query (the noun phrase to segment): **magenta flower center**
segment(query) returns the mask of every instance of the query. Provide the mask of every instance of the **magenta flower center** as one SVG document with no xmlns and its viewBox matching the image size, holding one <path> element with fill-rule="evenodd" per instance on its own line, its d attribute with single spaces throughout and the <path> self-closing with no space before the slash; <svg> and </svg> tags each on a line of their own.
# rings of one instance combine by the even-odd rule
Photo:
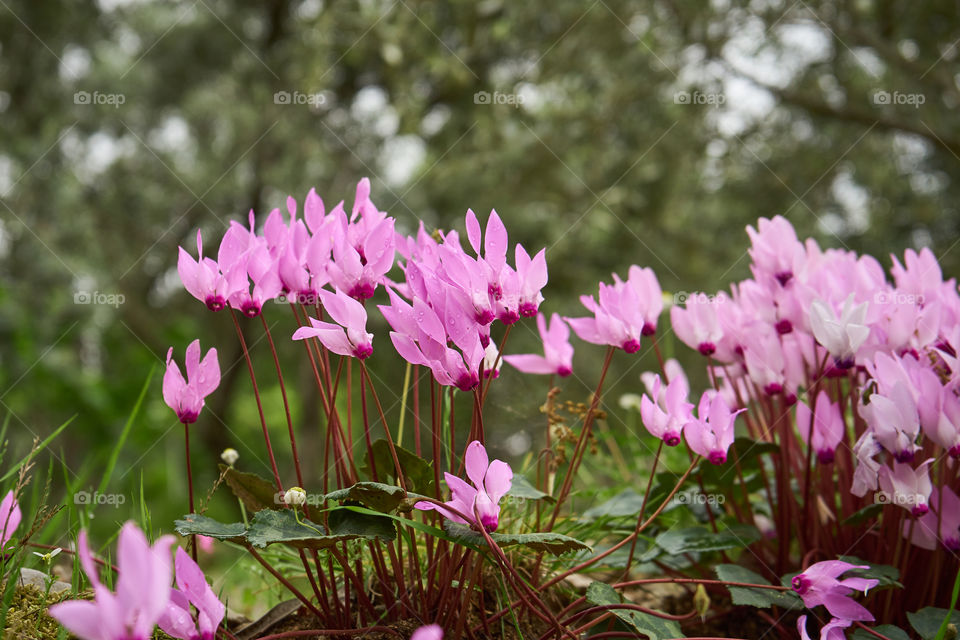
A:
<svg viewBox="0 0 960 640">
<path fill-rule="evenodd" d="M 775 277 L 781 286 L 785 286 L 793 277 L 792 271 L 786 270 L 775 274 Z"/>
<path fill-rule="evenodd" d="M 779 383 L 773 382 L 764 386 L 764 390 L 767 395 L 775 395 L 781 393 L 783 390 L 783 386 Z"/>
<path fill-rule="evenodd" d="M 262 309 L 260 304 L 253 300 L 245 300 L 241 305 L 241 311 L 247 318 L 253 318 L 259 315 Z"/>
<path fill-rule="evenodd" d="M 623 343 L 622 347 L 624 351 L 630 354 L 637 352 L 640 348 L 640 342 L 636 339 L 632 338 Z"/>
<path fill-rule="evenodd" d="M 663 442 L 668 446 L 672 447 L 676 446 L 681 442 L 681 438 L 679 434 L 675 432 L 671 431 L 667 432 L 663 435 Z"/>
<path fill-rule="evenodd" d="M 801 574 L 794 577 L 791 582 L 794 591 L 801 595 L 805 594 L 808 590 L 812 583 L 808 577 L 802 574 Z"/>
<path fill-rule="evenodd" d="M 348 293 L 349 296 L 361 301 L 373 297 L 375 288 L 375 285 L 370 283 L 365 282 L 363 283 L 359 283 L 352 288 Z"/>
<path fill-rule="evenodd" d="M 705 356 L 709 356 L 716 352 L 716 345 L 711 342 L 703 342 L 698 345 L 698 350 L 701 354 Z"/>
<path fill-rule="evenodd" d="M 373 350 L 372 345 L 368 343 L 364 343 L 356 346 L 354 350 L 354 353 L 357 358 L 362 360 L 365 359 L 371 355 Z"/>
<path fill-rule="evenodd" d="M 490 324 L 496 317 L 492 310 L 484 309 L 484 310 L 477 312 L 475 316 L 476 321 L 481 325 L 485 325 Z"/>
<path fill-rule="evenodd" d="M 223 296 L 216 294 L 211 294 L 206 297 L 205 302 L 206 306 L 212 311 L 216 312 L 221 310 L 226 307 L 226 302 Z"/>
<path fill-rule="evenodd" d="M 649 322 L 645 322 L 641 330 L 641 335 L 649 337 L 656 333 L 656 324 Z"/>
<path fill-rule="evenodd" d="M 519 312 L 520 316 L 525 317 L 533 317 L 537 315 L 537 307 L 534 303 L 528 302 L 524 302 L 519 305 Z"/>
<path fill-rule="evenodd" d="M 829 464 L 834 462 L 835 458 L 835 451 L 828 449 L 817 450 L 817 457 L 818 461 L 822 464 Z"/>
<path fill-rule="evenodd" d="M 517 311 L 507 309 L 500 313 L 499 318 L 502 323 L 506 325 L 510 325 L 518 321 L 519 317 Z"/>
<path fill-rule="evenodd" d="M 562 365 L 557 368 L 556 374 L 562 377 L 566 377 L 572 374 L 572 370 L 569 366 Z"/>
<path fill-rule="evenodd" d="M 725 453 L 721 451 L 712 451 L 708 458 L 711 463 L 715 465 L 725 464 L 727 457 Z"/>
<path fill-rule="evenodd" d="M 791 333 L 793 331 L 793 327 L 791 321 L 786 319 L 782 319 L 775 324 L 775 328 L 779 335 L 783 335 Z"/>
</svg>

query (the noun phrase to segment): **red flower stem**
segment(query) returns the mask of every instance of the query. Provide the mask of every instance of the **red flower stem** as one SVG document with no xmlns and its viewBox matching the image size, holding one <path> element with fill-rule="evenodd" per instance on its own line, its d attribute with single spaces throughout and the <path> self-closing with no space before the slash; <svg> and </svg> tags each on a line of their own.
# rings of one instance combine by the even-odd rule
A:
<svg viewBox="0 0 960 640">
<path fill-rule="evenodd" d="M 283 488 L 273 451 L 272 445 L 266 423 L 259 391 L 249 351 L 241 328 L 238 321 L 233 307 L 228 307 L 231 314 L 247 365 L 253 388 L 263 433 L 265 440 L 267 450 L 278 491 L 282 492 Z"/>
<path fill-rule="evenodd" d="M 256 551 L 250 543 L 245 544 L 248 551 L 254 559 L 258 562 L 313 613 L 319 619 L 323 619 L 324 615 L 310 600 L 265 560 Z"/>
<path fill-rule="evenodd" d="M 318 585 L 313 572 L 310 567 L 304 549 L 299 549 L 299 556 L 312 589 L 318 603 L 325 603 L 325 598 Z M 321 574 L 321 579 L 323 578 Z"/>
<path fill-rule="evenodd" d="M 367 408 L 366 393 L 366 388 L 364 384 L 363 376 L 361 374 L 360 395 L 360 404 L 361 404 L 364 433 L 364 437 L 372 478 L 374 482 L 379 482 L 379 476 L 376 466 L 374 453 L 372 447 L 372 439 L 370 431 L 370 426 Z M 347 359 L 348 391 L 351 384 L 351 360 Z"/>
<path fill-rule="evenodd" d="M 858 621 L 854 621 L 854 624 L 868 633 L 873 636 L 881 639 L 882 640 L 891 640 L 890 638 L 866 626 Z"/>
<path fill-rule="evenodd" d="M 406 492 L 407 490 L 401 467 L 393 439 L 379 398 L 377 394 L 364 362 L 360 361 L 361 375 L 361 385 L 365 379 L 369 388 L 379 415 L 383 429 L 386 435 L 386 439 L 395 467 L 396 473 L 396 477 L 401 488 Z"/>
<path fill-rule="evenodd" d="M 288 631 L 278 633 L 267 636 L 263 636 L 258 640 L 278 640 L 286 638 L 305 637 L 312 637 L 320 635 L 331 636 L 358 635 L 378 633 L 388 633 L 403 639 L 405 636 L 395 629 L 384 626 L 369 626 L 369 627 L 349 629 L 319 629 Z"/>
<path fill-rule="evenodd" d="M 547 532 L 552 531 L 562 506 L 569 494 L 573 479 L 583 455 L 596 411 L 600 403 L 602 388 L 616 348 L 611 346 L 607 350 L 597 387 L 593 395 L 590 407 L 584 421 L 580 436 L 576 445 L 560 492 L 557 498 L 557 502 L 546 530 Z"/>
<path fill-rule="evenodd" d="M 260 316 L 267 339 L 270 347 L 278 378 L 288 429 L 293 459 L 298 486 L 303 487 L 304 483 L 302 475 L 289 404 L 281 369 L 274 341 L 271 332 L 262 313 Z M 305 506 L 304 511 L 309 520 L 309 513 Z"/>
<path fill-rule="evenodd" d="M 513 325 L 507 325 L 505 332 L 498 349 L 498 353 L 491 371 L 495 371 L 500 364 L 505 346 Z M 488 392 L 494 380 L 494 378 L 491 374 L 481 396 L 481 408 L 485 402 Z M 480 386 L 483 387 L 483 382 L 481 379 Z"/>
<path fill-rule="evenodd" d="M 660 439 L 652 467 L 650 471 L 648 481 L 637 520 L 635 529 L 639 529 L 642 524 L 646 506 L 648 501 L 659 460 L 663 447 L 664 441 Z M 638 535 L 635 535 L 631 545 L 627 563 L 622 575 L 622 579 L 628 578 L 635 552 Z"/>
<path fill-rule="evenodd" d="M 538 588 L 542 591 L 562 581 L 572 574 L 577 573 L 610 555 L 630 542 L 659 516 L 682 486 L 699 460 L 699 455 L 691 464 L 678 481 L 672 490 L 653 514 L 642 524 L 640 528 L 626 538 L 605 551 L 555 576 Z M 500 610 L 489 618 L 489 622 L 494 622 L 507 614 L 516 603 L 512 603 L 509 607 Z"/>
<path fill-rule="evenodd" d="M 188 486 L 189 506 L 189 514 L 195 513 L 194 497 L 191 462 L 189 439 L 189 429 L 188 424 L 184 421 L 185 447 L 185 455 Z M 196 563 L 198 558 L 196 538 L 194 534 L 189 536 L 192 560 Z"/>
</svg>

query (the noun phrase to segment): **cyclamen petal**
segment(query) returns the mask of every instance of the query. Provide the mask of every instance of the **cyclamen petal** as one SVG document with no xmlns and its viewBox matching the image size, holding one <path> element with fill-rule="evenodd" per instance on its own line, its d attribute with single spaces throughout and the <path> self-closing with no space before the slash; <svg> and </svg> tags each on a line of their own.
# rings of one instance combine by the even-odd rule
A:
<svg viewBox="0 0 960 640">
<path fill-rule="evenodd" d="M 93 563 L 85 534 L 81 533 L 78 542 L 78 552 L 83 568 L 94 588 L 96 599 L 92 602 L 65 602 L 49 607 L 49 614 L 81 640 L 125 640 L 129 638 L 150 638 L 159 619 L 165 614 L 170 597 L 169 585 L 171 572 L 170 551 L 174 537 L 167 535 L 161 537 L 151 546 L 133 522 L 127 522 L 121 530 L 118 543 L 118 575 L 115 595 L 101 584 Z"/>
<path fill-rule="evenodd" d="M 173 348 L 168 349 L 167 366 L 163 381 L 163 396 L 166 404 L 175 411 L 179 420 L 185 424 L 195 422 L 204 405 L 204 398 L 216 389 L 220 382 L 220 372 L 216 349 L 211 348 L 201 362 L 199 340 L 195 340 L 188 347 L 186 353 L 186 363 L 187 375 L 186 380 L 173 358 Z"/>
<path fill-rule="evenodd" d="M 21 509 L 15 497 L 14 493 L 11 489 L 5 496 L 0 504 L 0 548 L 4 545 L 12 538 L 22 519 L 22 514 Z"/>
<path fill-rule="evenodd" d="M 812 565 L 805 571 L 792 578 L 792 588 L 802 599 L 806 607 L 813 608 L 823 604 L 831 614 L 838 618 L 849 620 L 873 621 L 874 617 L 869 611 L 849 597 L 854 590 L 866 592 L 880 582 L 875 579 L 859 579 L 852 583 L 837 580 L 840 575 L 852 569 L 869 569 L 869 565 L 854 565 L 841 561 L 824 561 Z"/>
<path fill-rule="evenodd" d="M 490 462 L 485 448 L 478 440 L 468 444 L 464 459 L 465 468 L 473 486 L 448 472 L 444 474 L 446 482 L 451 491 L 452 499 L 445 504 L 451 509 L 455 509 L 468 518 L 467 522 L 457 514 L 438 505 L 422 501 L 414 504 L 414 508 L 422 510 L 436 510 L 449 520 L 464 524 L 470 524 L 475 527 L 481 526 L 490 533 L 498 528 L 500 508 L 497 503 L 509 491 L 512 484 L 513 472 L 507 463 L 497 460 Z"/>
</svg>

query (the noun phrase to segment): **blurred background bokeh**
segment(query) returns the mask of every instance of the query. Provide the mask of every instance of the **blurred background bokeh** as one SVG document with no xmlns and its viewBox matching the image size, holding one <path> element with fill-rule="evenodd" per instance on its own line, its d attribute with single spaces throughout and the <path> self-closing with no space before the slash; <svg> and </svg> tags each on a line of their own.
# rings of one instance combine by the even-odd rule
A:
<svg viewBox="0 0 960 640">
<path fill-rule="evenodd" d="M 314 187 L 329 206 L 352 198 L 357 180 L 369 176 L 375 203 L 395 216 L 401 230 L 461 228 L 468 206 L 483 218 L 495 207 L 515 240 L 533 251 L 546 246 L 550 275 L 543 311 L 580 315 L 577 297 L 634 263 L 654 268 L 666 292 L 713 290 L 748 274 L 745 225 L 780 214 L 823 245 L 873 253 L 884 263 L 907 247 L 931 246 L 949 276 L 957 274 L 960 188 L 960 43 L 960 2 L 863 0 L 570 1 L 266 0 L 0 0 L 0 415 L 10 415 L 10 462 L 72 415 L 77 418 L 53 443 L 55 485 L 93 488 L 152 369 L 144 406 L 122 448 L 110 490 L 132 497 L 118 510 L 106 504 L 95 512 L 106 525 L 128 518 L 142 487 L 157 527 L 166 529 L 185 508 L 181 427 L 159 393 L 163 359 L 170 345 L 180 354 L 193 337 L 218 348 L 225 378 L 193 430 L 200 493 L 214 480 L 220 450 L 235 446 L 244 469 L 269 475 L 250 385 L 229 315 L 210 313 L 181 288 L 175 267 L 178 244 L 193 252 L 196 230 L 202 228 L 211 254 L 230 220 L 265 214 Z M 517 460 L 541 442 L 545 380 L 505 370 L 491 395 L 494 453 Z M 282 350 L 308 475 L 315 480 L 321 423 L 306 362 L 287 340 L 294 327 L 288 308 L 268 304 L 266 317 Z M 403 372 L 380 317 L 372 315 L 375 354 L 371 362 L 392 418 Z M 271 425 L 285 432 L 278 389 L 258 319 L 247 324 Z M 583 401 L 594 384 L 603 349 L 579 344 L 575 378 L 565 383 L 565 399 Z M 609 398 L 640 388 L 639 372 L 656 364 L 646 348 L 634 358 L 617 359 Z M 526 320 L 510 337 L 510 352 L 537 350 L 534 324 Z M 608 428 L 637 429 L 636 419 L 610 414 Z"/>
</svg>

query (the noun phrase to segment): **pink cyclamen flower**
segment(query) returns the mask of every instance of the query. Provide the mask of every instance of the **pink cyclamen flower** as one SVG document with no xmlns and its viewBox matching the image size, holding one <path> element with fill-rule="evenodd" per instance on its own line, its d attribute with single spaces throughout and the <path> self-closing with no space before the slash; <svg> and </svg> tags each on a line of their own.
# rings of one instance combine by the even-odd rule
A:
<svg viewBox="0 0 960 640">
<path fill-rule="evenodd" d="M 430 625 L 426 625 L 419 628 L 413 633 L 410 640 L 443 640 L 443 630 L 438 624 L 431 624 Z"/>
<path fill-rule="evenodd" d="M 833 560 L 816 563 L 792 579 L 792 588 L 800 595 L 807 609 L 822 605 L 835 617 L 853 621 L 873 621 L 874 617 L 869 611 L 850 597 L 850 593 L 861 590 L 864 594 L 879 583 L 879 580 L 853 577 L 842 580 L 836 579 L 842 574 L 852 569 L 870 569 L 869 565 L 854 565 L 843 561 Z"/>
<path fill-rule="evenodd" d="M 163 396 L 167 405 L 174 410 L 182 423 L 189 424 L 196 421 L 204 404 L 204 398 L 218 387 L 220 380 L 220 372 L 216 348 L 211 348 L 201 362 L 200 355 L 201 351 L 199 340 L 195 340 L 186 348 L 185 361 L 187 376 L 185 380 L 173 357 L 173 348 L 168 349 L 167 366 L 163 381 Z"/>
<path fill-rule="evenodd" d="M 177 548 L 175 560 L 175 571 L 177 588 L 170 589 L 170 601 L 158 622 L 159 626 L 167 635 L 184 640 L 213 640 L 217 630 L 225 615 L 225 607 L 212 590 L 200 568 L 181 547 Z M 196 608 L 197 616 L 195 620 L 191 612 L 191 605 Z"/>
<path fill-rule="evenodd" d="M 709 389 L 701 397 L 697 411 L 697 417 L 688 422 L 683 429 L 689 448 L 701 456 L 707 457 L 712 464 L 722 464 L 726 462 L 728 449 L 734 440 L 734 428 L 736 416 L 746 409 L 731 411 L 721 394 Z"/>
<path fill-rule="evenodd" d="M 685 307 L 673 306 L 670 310 L 670 317 L 672 326 L 678 337 L 688 346 L 697 350 L 703 355 L 709 357 L 716 352 L 718 344 L 724 335 L 723 329 L 720 323 L 717 311 L 718 305 L 727 301 L 727 297 L 720 295 L 713 297 L 701 294 L 692 294 L 687 298 Z"/>
<path fill-rule="evenodd" d="M 227 280 L 223 275 L 217 262 L 210 258 L 203 258 L 202 238 L 201 233 L 198 229 L 197 238 L 198 257 L 196 260 L 180 246 L 177 267 L 182 283 L 189 293 L 202 302 L 212 311 L 222 310 L 227 304 L 227 300 L 231 293 Z"/>
<path fill-rule="evenodd" d="M 847 640 L 843 630 L 851 625 L 853 621 L 840 618 L 833 618 L 820 629 L 820 640 Z M 801 615 L 797 621 L 797 626 L 802 640 L 811 640 L 806 630 L 806 625 L 807 615 Z"/>
<path fill-rule="evenodd" d="M 18 527 L 22 519 L 22 513 L 13 491 L 11 490 L 6 495 L 0 503 L 0 547 L 6 544 L 12 537 L 15 531 Z"/>
<path fill-rule="evenodd" d="M 450 521 L 477 526 L 476 514 L 479 513 L 479 524 L 488 532 L 496 531 L 498 525 L 500 508 L 498 502 L 509 491 L 512 484 L 513 472 L 508 464 L 500 460 L 490 462 L 485 447 L 478 441 L 473 441 L 467 447 L 465 455 L 465 467 L 467 475 L 474 486 L 449 473 L 444 473 L 445 480 L 451 492 L 452 499 L 445 504 L 470 519 L 465 519 L 456 513 L 429 502 L 417 502 L 413 507 L 423 510 L 437 510 Z"/>
<path fill-rule="evenodd" d="M 569 341 L 570 332 L 568 327 L 559 314 L 553 313 L 548 328 L 543 314 L 538 314 L 537 319 L 538 331 L 543 342 L 544 356 L 533 354 L 511 355 L 502 357 L 506 362 L 524 373 L 539 374 L 554 374 L 564 377 L 569 376 L 572 372 L 572 359 L 574 350 Z"/>
<path fill-rule="evenodd" d="M 161 537 L 151 546 L 142 531 L 132 522 L 127 522 L 120 531 L 118 543 L 116 593 L 112 592 L 101 582 L 89 548 L 85 531 L 81 532 L 78 541 L 78 554 L 81 565 L 94 589 L 95 597 L 94 601 L 72 600 L 49 607 L 49 614 L 70 632 L 83 640 L 147 640 L 152 637 L 155 626 L 166 608 L 170 595 L 170 578 L 171 572 L 170 549 L 174 541 L 173 536 L 167 535 Z"/>
<path fill-rule="evenodd" d="M 687 402 L 688 387 L 686 379 L 680 376 L 674 377 L 667 386 L 661 402 L 661 383 L 659 375 L 655 375 L 651 382 L 650 394 L 653 400 L 645 394 L 641 397 L 640 406 L 641 417 L 645 427 L 651 434 L 661 439 L 668 446 L 677 446 L 681 440 L 681 434 L 685 425 L 692 420 L 692 412 L 693 404 Z"/>
<path fill-rule="evenodd" d="M 818 461 L 822 464 L 828 464 L 833 462 L 836 449 L 843 437 L 845 430 L 845 423 L 838 403 L 831 402 L 829 396 L 825 391 L 821 390 L 817 397 L 813 414 L 804 402 L 797 402 L 796 413 L 797 427 L 804 441 L 815 449 Z M 812 429 L 812 441 L 810 435 Z"/>
<path fill-rule="evenodd" d="M 613 273 L 614 284 L 599 283 L 598 301 L 591 296 L 581 296 L 581 302 L 595 317 L 567 318 L 571 326 L 580 338 L 593 344 L 605 344 L 620 348 L 629 353 L 634 353 L 640 349 L 640 337 L 655 334 L 657 320 L 662 309 L 662 293 L 652 271 L 634 265 L 629 268 L 628 280 L 625 282 Z"/>
<path fill-rule="evenodd" d="M 293 335 L 293 340 L 301 340 L 312 337 L 316 338 L 329 350 L 340 355 L 356 357 L 362 360 L 372 355 L 372 343 L 373 335 L 366 331 L 367 314 L 362 304 L 350 296 L 338 290 L 336 294 L 322 289 L 318 294 L 324 308 L 336 324 L 310 319 L 312 326 L 299 328 Z"/>
<path fill-rule="evenodd" d="M 855 294 L 851 293 L 844 302 L 839 316 L 830 305 L 820 300 L 815 300 L 811 303 L 809 319 L 812 332 L 817 340 L 834 358 L 838 368 L 849 369 L 855 363 L 855 355 L 870 333 L 870 329 L 865 323 L 869 303 L 854 304 Z"/>
<path fill-rule="evenodd" d="M 893 472 L 886 465 L 880 468 L 878 478 L 884 501 L 897 505 L 911 512 L 912 516 L 919 517 L 929 512 L 928 502 L 933 489 L 929 474 L 929 466 L 934 462 L 932 458 L 924 462 L 916 469 L 912 468 L 910 464 L 895 463 Z"/>
<path fill-rule="evenodd" d="M 941 486 L 933 491 L 930 496 L 930 503 L 931 509 L 916 520 L 904 520 L 902 535 L 919 547 L 935 551 L 939 543 L 952 552 L 960 551 L 960 498 L 948 486 Z M 942 493 L 943 507 L 940 506 L 940 497 Z"/>
</svg>

